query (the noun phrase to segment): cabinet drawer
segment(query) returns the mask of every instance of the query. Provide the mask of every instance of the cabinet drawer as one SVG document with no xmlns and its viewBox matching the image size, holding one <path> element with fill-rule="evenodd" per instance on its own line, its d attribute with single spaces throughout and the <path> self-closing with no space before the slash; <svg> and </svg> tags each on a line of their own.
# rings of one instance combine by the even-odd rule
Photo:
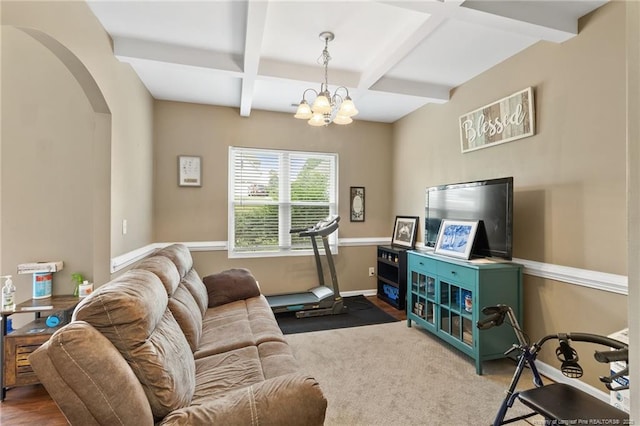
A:
<svg viewBox="0 0 640 426">
<path fill-rule="evenodd" d="M 475 284 L 476 277 L 478 272 L 474 269 L 462 266 L 443 262 L 438 262 L 437 265 L 437 273 L 439 277 L 443 280 L 454 280 L 459 283 L 469 284 L 470 285 Z"/>
<path fill-rule="evenodd" d="M 433 259 L 427 258 L 422 256 L 410 254 L 408 257 L 408 270 L 414 270 L 434 274 L 436 273 L 436 266 L 437 262 Z"/>
<path fill-rule="evenodd" d="M 5 354 L 4 363 L 4 374 L 3 379 L 5 387 L 14 386 L 18 386 L 39 383 L 38 379 L 34 372 L 28 360 L 28 356 L 49 339 L 50 335 L 46 334 L 40 335 L 14 337 L 10 335 L 5 337 L 5 345 L 4 350 Z"/>
</svg>

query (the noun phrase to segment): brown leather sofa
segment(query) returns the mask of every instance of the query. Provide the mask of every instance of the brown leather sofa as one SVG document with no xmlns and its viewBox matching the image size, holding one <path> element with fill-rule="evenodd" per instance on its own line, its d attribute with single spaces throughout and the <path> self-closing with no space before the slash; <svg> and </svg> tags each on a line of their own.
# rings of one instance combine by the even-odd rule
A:
<svg viewBox="0 0 640 426">
<path fill-rule="evenodd" d="M 283 336 L 271 311 L 254 278 L 248 270 L 236 269 L 201 278 L 194 269 L 190 252 L 184 245 L 172 245 L 153 254 L 119 277 L 104 285 L 79 303 L 69 324 L 59 330 L 28 358 L 35 372 L 72 425 L 148 425 L 157 424 L 208 425 L 322 425 L 324 420 L 327 402 L 316 380 L 302 372 Z"/>
</svg>

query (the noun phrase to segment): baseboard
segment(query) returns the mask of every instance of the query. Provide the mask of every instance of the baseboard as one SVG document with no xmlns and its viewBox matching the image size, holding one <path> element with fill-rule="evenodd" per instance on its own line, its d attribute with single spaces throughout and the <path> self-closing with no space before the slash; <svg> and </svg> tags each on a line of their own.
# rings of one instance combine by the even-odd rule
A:
<svg viewBox="0 0 640 426">
<path fill-rule="evenodd" d="M 362 295 L 365 296 L 374 296 L 378 293 L 376 289 L 370 289 L 368 290 L 362 290 L 348 291 L 340 292 L 341 296 L 346 297 Z"/>
</svg>

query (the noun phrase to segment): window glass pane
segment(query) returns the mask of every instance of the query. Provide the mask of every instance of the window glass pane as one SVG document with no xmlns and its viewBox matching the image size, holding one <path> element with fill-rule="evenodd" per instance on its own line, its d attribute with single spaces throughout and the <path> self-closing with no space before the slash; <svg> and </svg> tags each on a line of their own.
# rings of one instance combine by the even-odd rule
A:
<svg viewBox="0 0 640 426">
<path fill-rule="evenodd" d="M 235 170 L 234 177 L 234 201 L 250 200 L 277 201 L 279 196 L 278 187 L 279 181 L 278 177 L 279 173 L 280 156 L 276 153 L 260 153 L 247 151 L 240 152 L 235 156 L 233 166 Z"/>
<path fill-rule="evenodd" d="M 329 202 L 329 184 L 331 167 L 328 160 L 315 157 L 311 158 L 292 155 L 290 164 L 291 196 L 291 201 Z"/>
<path fill-rule="evenodd" d="M 274 205 L 246 206 L 236 206 L 234 219 L 235 233 L 234 245 L 236 250 L 241 251 L 261 251 L 278 249 L 279 242 L 278 239 L 279 234 L 278 229 L 278 206 Z"/>
<path fill-rule="evenodd" d="M 291 229 L 298 229 L 307 228 L 313 225 L 329 216 L 329 206 L 297 206 L 293 205 L 291 211 Z M 293 249 L 298 249 L 302 248 L 307 249 L 311 247 L 310 237 L 301 237 L 297 234 L 291 234 L 291 245 Z M 319 248 L 323 247 L 321 241 L 317 238 L 317 243 Z"/>
</svg>

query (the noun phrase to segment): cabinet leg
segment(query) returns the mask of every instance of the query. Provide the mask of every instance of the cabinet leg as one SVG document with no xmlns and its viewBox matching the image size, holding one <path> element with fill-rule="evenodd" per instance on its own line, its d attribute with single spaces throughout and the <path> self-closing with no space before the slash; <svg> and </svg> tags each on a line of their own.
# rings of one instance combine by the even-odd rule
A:
<svg viewBox="0 0 640 426">
<path fill-rule="evenodd" d="M 476 367 L 476 374 L 478 375 L 482 375 L 482 363 L 480 359 L 476 359 L 475 361 Z"/>
<path fill-rule="evenodd" d="M 410 319 L 407 319 L 407 327 L 411 328 L 410 327 L 412 326 L 411 321 Z"/>
</svg>

